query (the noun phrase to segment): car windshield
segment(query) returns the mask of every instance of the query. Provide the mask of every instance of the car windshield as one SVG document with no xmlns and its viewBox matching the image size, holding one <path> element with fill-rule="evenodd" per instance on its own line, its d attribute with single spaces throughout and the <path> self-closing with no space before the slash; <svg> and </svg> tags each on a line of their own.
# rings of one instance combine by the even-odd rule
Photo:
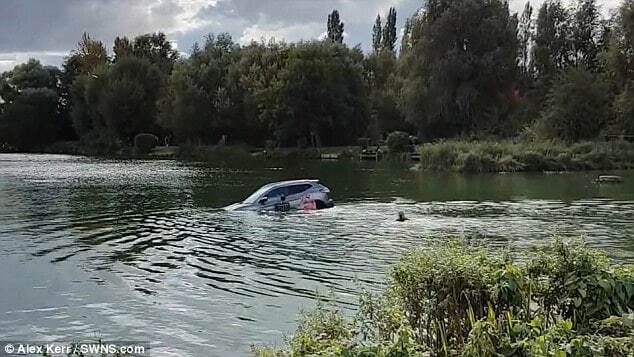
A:
<svg viewBox="0 0 634 357">
<path fill-rule="evenodd" d="M 262 187 L 256 191 L 251 195 L 244 200 L 243 203 L 247 203 L 250 204 L 256 202 L 263 194 L 267 192 L 270 188 L 269 186 L 264 186 Z"/>
</svg>

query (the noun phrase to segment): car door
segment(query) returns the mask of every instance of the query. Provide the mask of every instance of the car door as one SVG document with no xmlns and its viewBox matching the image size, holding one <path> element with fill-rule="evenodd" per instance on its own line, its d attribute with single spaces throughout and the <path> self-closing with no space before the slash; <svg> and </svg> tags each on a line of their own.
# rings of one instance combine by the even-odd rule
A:
<svg viewBox="0 0 634 357">
<path fill-rule="evenodd" d="M 309 184 L 299 184 L 295 185 L 288 186 L 288 192 L 287 200 L 292 208 L 297 209 L 301 208 L 302 199 L 306 196 L 306 191 L 310 189 L 313 186 Z"/>
<path fill-rule="evenodd" d="M 286 187 L 280 187 L 271 190 L 261 197 L 267 197 L 267 200 L 264 202 L 259 202 L 260 209 L 265 210 L 276 210 L 281 211 L 285 210 L 285 207 L 282 207 L 281 197 L 286 195 Z"/>
</svg>

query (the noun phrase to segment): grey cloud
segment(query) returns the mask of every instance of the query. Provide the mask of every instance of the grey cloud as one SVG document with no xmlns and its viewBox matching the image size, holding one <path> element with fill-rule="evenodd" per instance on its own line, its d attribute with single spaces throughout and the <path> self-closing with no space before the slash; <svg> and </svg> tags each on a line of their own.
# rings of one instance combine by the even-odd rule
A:
<svg viewBox="0 0 634 357">
<path fill-rule="evenodd" d="M 66 53 L 73 49 L 84 31 L 89 32 L 92 37 L 103 41 L 110 50 L 114 37 L 124 35 L 131 37 L 144 33 L 162 31 L 167 34 L 169 39 L 177 42 L 181 51 L 186 51 L 196 41 L 200 41 L 206 33 L 229 32 L 236 40 L 247 41 L 264 36 L 274 36 L 279 40 L 295 41 L 302 39 L 308 40 L 318 38 L 326 29 L 326 16 L 333 9 L 338 9 L 345 24 L 346 42 L 350 45 L 361 43 L 364 49 L 368 51 L 371 40 L 371 28 L 377 13 L 385 14 L 391 5 L 397 8 L 399 26 L 421 6 L 424 0 L 184 0 L 0 0 L 0 70 L 5 70 L 11 61 L 5 58 L 9 54 L 18 59 L 31 55 L 40 58 L 46 64 L 61 64 L 61 56 L 52 54 Z M 621 0 L 598 0 L 605 12 L 618 4 Z M 510 0 L 511 11 L 521 11 L 526 0 Z M 532 1 L 536 8 L 541 1 Z"/>
</svg>

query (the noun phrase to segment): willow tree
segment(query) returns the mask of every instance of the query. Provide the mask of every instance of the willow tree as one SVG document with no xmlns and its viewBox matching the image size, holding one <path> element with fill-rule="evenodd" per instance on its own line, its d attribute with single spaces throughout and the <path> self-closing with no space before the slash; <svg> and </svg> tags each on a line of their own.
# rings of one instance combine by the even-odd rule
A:
<svg viewBox="0 0 634 357">
<path fill-rule="evenodd" d="M 513 91 L 518 72 L 517 59 L 517 18 L 509 14 L 508 2 L 500 0 L 431 0 L 426 3 L 424 14 L 414 18 L 416 35 L 412 47 L 402 59 L 401 73 L 404 78 L 400 106 L 408 121 L 418 126 L 420 133 L 429 138 L 452 136 L 486 130 L 494 131 L 507 116 L 509 97 Z"/>
</svg>

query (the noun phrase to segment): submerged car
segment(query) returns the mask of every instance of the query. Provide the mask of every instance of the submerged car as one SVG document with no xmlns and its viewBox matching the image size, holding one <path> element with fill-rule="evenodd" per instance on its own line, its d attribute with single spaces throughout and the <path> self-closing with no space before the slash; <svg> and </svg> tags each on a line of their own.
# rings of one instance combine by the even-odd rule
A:
<svg viewBox="0 0 634 357">
<path fill-rule="evenodd" d="M 334 203 L 330 196 L 330 190 L 316 179 L 303 179 L 299 180 L 285 181 L 272 183 L 265 185 L 256 191 L 242 202 L 225 207 L 226 210 L 237 211 L 287 211 L 295 209 L 321 209 L 333 207 Z"/>
</svg>

